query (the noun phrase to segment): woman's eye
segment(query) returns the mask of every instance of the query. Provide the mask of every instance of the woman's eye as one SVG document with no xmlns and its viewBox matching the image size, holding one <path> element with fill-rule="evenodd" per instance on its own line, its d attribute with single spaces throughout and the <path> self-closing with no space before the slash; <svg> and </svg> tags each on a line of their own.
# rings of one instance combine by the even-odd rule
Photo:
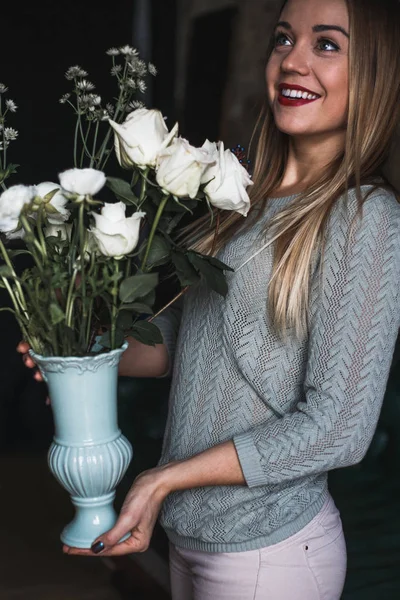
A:
<svg viewBox="0 0 400 600">
<path fill-rule="evenodd" d="M 332 51 L 337 51 L 340 49 L 339 48 L 336 44 L 331 41 L 327 39 L 322 38 L 318 40 L 318 48 L 323 51 L 334 52 Z"/>
<path fill-rule="evenodd" d="M 290 44 L 290 40 L 288 38 L 284 33 L 278 32 L 275 36 L 275 47 L 280 46 L 282 46 Z"/>
</svg>

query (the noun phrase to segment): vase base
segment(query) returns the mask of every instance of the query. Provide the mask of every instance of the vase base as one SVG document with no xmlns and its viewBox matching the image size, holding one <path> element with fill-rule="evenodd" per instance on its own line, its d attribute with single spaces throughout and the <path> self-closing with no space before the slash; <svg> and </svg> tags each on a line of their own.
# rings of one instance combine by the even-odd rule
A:
<svg viewBox="0 0 400 600">
<path fill-rule="evenodd" d="M 117 515 L 113 507 L 113 503 L 115 496 L 115 491 L 104 496 L 93 498 L 84 498 L 70 497 L 76 509 L 76 513 L 73 519 L 63 530 L 60 536 L 61 541 L 68 546 L 83 549 L 89 549 L 96 539 L 115 525 L 117 519 Z"/>
</svg>

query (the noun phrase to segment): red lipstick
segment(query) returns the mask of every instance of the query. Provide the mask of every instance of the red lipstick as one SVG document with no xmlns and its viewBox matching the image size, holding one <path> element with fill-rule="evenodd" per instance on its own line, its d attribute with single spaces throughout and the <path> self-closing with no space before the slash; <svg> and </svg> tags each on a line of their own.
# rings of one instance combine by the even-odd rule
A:
<svg viewBox="0 0 400 600">
<path fill-rule="evenodd" d="M 311 103 L 319 99 L 321 96 L 310 90 L 301 86 L 293 84 L 285 84 L 283 83 L 278 85 L 279 92 L 278 101 L 281 105 L 286 106 L 296 107 Z M 317 96 L 317 98 L 311 99 L 297 98 L 293 98 L 285 96 L 281 93 L 285 89 L 295 90 L 297 91 L 306 92 Z"/>
</svg>

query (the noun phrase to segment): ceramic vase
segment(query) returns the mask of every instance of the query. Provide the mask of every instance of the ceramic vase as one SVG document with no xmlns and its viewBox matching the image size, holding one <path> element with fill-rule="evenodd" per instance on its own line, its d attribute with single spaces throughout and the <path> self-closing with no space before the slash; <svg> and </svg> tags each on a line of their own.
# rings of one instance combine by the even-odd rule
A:
<svg viewBox="0 0 400 600">
<path fill-rule="evenodd" d="M 75 517 L 62 531 L 60 538 L 67 545 L 80 548 L 89 548 L 95 539 L 114 525 L 117 517 L 114 507 L 115 490 L 125 473 L 132 458 L 132 446 L 119 429 L 117 417 L 117 388 L 118 366 L 122 354 L 126 348 L 126 344 L 119 349 L 97 355 L 82 357 L 44 357 L 30 352 L 48 385 L 54 421 L 54 440 L 48 452 L 48 466 L 60 484 L 68 491 L 75 509 Z"/>
</svg>

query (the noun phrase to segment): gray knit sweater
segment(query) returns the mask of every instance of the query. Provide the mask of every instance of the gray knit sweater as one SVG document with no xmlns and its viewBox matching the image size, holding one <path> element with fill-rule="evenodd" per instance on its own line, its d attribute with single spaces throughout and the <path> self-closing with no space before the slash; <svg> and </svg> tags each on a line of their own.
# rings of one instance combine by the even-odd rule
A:
<svg viewBox="0 0 400 600">
<path fill-rule="evenodd" d="M 170 494 L 163 505 L 161 523 L 171 541 L 180 547 L 211 552 L 227 552 L 251 550 L 274 544 L 298 532 L 319 512 L 327 496 L 327 474 L 329 470 L 358 463 L 366 453 L 377 424 L 400 323 L 400 206 L 392 193 L 380 190 L 373 193 L 365 203 L 362 216 L 351 237 L 350 224 L 358 205 L 353 192 L 336 203 L 329 222 L 325 252 L 314 259 L 309 308 L 309 332 L 301 341 L 291 337 L 284 342 L 272 332 L 266 310 L 267 287 L 271 272 L 273 250 L 269 247 L 256 254 L 265 242 L 257 236 L 267 219 L 297 197 L 271 199 L 268 206 L 248 232 L 238 232 L 217 256 L 236 271 L 227 273 L 229 292 L 225 299 L 207 287 L 203 281 L 191 288 L 184 298 L 182 315 L 178 306 L 157 319 L 173 363 L 169 413 L 160 465 L 175 459 L 185 459 L 226 440 L 233 440 L 247 485 L 204 487 Z M 323 269 L 321 278 L 317 274 L 321 259 Z"/>
</svg>

